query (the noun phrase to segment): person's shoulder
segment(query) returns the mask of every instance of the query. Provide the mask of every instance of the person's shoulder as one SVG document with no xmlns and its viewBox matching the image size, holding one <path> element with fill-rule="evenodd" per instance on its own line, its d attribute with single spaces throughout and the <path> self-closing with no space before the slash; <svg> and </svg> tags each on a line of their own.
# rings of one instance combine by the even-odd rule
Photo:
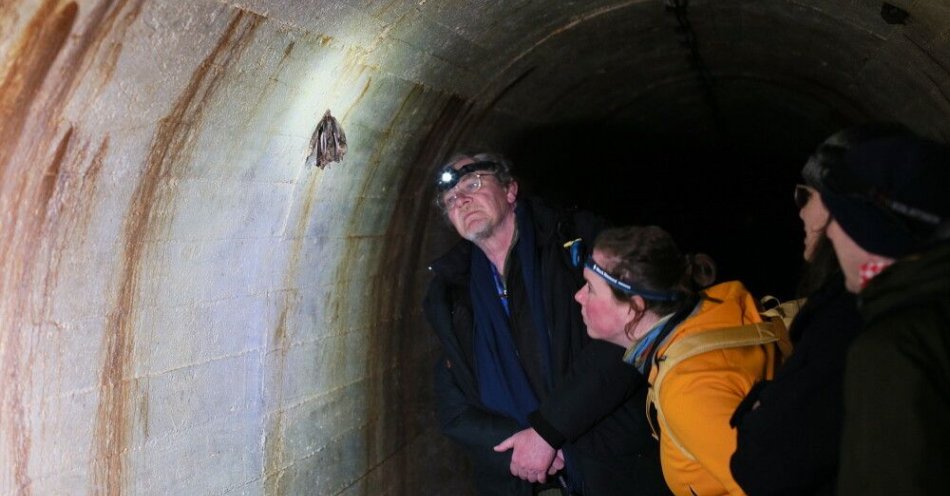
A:
<svg viewBox="0 0 950 496">
<path fill-rule="evenodd" d="M 536 196 L 527 196 L 523 200 L 531 213 L 536 229 L 541 236 L 553 235 L 560 240 L 567 241 L 582 238 L 588 245 L 592 245 L 597 234 L 607 226 L 607 222 L 601 217 L 592 212 L 575 207 L 568 207 L 553 205 Z"/>
<path fill-rule="evenodd" d="M 922 377 L 929 376 L 935 370 L 946 370 L 950 365 L 950 323 L 947 319 L 947 309 L 934 305 L 921 305 L 914 307 L 904 307 L 877 317 L 873 322 L 869 322 L 850 345 L 847 354 L 847 372 L 856 380 L 875 374 L 898 374 L 902 377 L 918 376 Z"/>
<path fill-rule="evenodd" d="M 950 302 L 942 302 L 930 301 L 918 305 L 896 308 L 888 312 L 876 315 L 874 319 L 868 321 L 865 327 L 856 340 L 863 346 L 871 346 L 875 344 L 883 346 L 904 345 L 937 339 L 944 341 L 950 341 Z"/>
<path fill-rule="evenodd" d="M 434 277 L 441 277 L 449 281 L 454 281 L 466 278 L 469 274 L 472 249 L 472 243 L 465 240 L 460 240 L 443 254 L 434 260 L 429 264 L 428 269 Z"/>
<path fill-rule="evenodd" d="M 751 294 L 741 281 L 735 280 L 731 280 L 715 284 L 703 290 L 707 297 L 704 302 L 712 304 L 721 304 L 726 302 L 735 303 L 744 302 L 750 298 L 752 298 Z"/>
<path fill-rule="evenodd" d="M 875 329 L 867 329 L 856 338 L 848 349 L 845 364 L 845 390 L 882 392 L 886 390 L 888 395 L 901 394 L 913 394 L 911 383 L 927 384 L 940 373 L 934 374 L 936 370 L 945 370 L 950 364 L 950 349 L 932 346 L 932 336 L 917 334 L 908 337 L 908 328 L 893 328 L 885 329 L 880 327 Z"/>
<path fill-rule="evenodd" d="M 807 300 L 793 321 L 789 330 L 790 334 L 795 342 L 811 339 L 816 339 L 820 341 L 846 337 L 850 340 L 864 324 L 858 312 L 856 296 L 848 291 L 841 285 L 840 289 L 835 286 L 827 290 L 823 288 L 809 296 Z M 816 332 L 820 335 L 813 336 Z"/>
<path fill-rule="evenodd" d="M 726 281 L 714 285 L 703 290 L 703 294 L 699 305 L 692 314 L 678 326 L 676 334 L 681 338 L 693 334 L 713 331 L 762 321 L 756 306 L 756 301 L 740 281 Z"/>
</svg>

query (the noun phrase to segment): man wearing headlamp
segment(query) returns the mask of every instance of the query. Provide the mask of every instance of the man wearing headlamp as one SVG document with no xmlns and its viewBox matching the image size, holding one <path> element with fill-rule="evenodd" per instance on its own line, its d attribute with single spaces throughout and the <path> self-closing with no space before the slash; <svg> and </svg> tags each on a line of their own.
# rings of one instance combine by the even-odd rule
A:
<svg viewBox="0 0 950 496">
<path fill-rule="evenodd" d="M 481 495 L 532 495 L 553 487 L 585 495 L 608 496 L 614 494 L 665 494 L 655 446 L 642 409 L 645 393 L 643 377 L 622 363 L 622 347 L 590 340 L 572 296 L 583 283 L 582 271 L 565 245 L 578 238 L 592 240 L 603 223 L 588 213 L 553 210 L 534 198 L 521 199 L 507 159 L 494 154 L 457 155 L 436 173 L 436 202 L 463 240 L 430 266 L 433 275 L 424 304 L 428 320 L 442 342 L 444 357 L 436 366 L 435 379 L 439 418 L 443 432 L 464 447 L 474 464 L 477 492 Z"/>
</svg>

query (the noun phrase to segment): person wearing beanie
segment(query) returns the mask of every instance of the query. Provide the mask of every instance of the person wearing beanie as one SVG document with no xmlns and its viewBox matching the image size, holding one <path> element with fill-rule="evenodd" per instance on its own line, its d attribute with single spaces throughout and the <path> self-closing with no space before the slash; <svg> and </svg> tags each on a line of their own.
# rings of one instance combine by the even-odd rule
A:
<svg viewBox="0 0 950 496">
<path fill-rule="evenodd" d="M 865 142 L 844 153 L 838 166 L 826 170 L 817 187 L 832 218 L 826 231 L 840 263 L 848 290 L 856 294 L 864 329 L 854 341 L 847 355 L 844 388 L 845 411 L 838 488 L 840 495 L 926 495 L 946 493 L 945 473 L 950 466 L 950 147 L 915 136 L 905 131 Z"/>
<path fill-rule="evenodd" d="M 802 184 L 796 185 L 794 197 L 804 229 L 803 257 L 806 263 L 798 294 L 808 299 L 795 317 L 789 331 L 795 352 L 784 361 L 772 380 L 759 382 L 747 395 L 737 408 L 730 422 L 737 430 L 736 452 L 731 456 L 730 467 L 737 484 L 750 496 L 833 495 L 836 487 L 843 416 L 843 385 L 845 356 L 851 343 L 863 326 L 857 310 L 855 295 L 846 290 L 839 265 L 826 233 L 831 217 L 818 190 L 821 179 L 827 170 L 837 166 L 846 152 L 854 146 L 894 131 L 894 125 L 865 125 L 845 129 L 835 133 L 820 144 L 802 169 Z"/>
</svg>

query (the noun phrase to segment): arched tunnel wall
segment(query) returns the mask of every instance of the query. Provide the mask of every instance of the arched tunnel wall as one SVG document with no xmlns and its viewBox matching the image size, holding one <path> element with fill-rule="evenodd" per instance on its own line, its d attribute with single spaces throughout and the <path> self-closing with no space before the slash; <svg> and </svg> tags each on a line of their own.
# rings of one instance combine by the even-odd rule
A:
<svg viewBox="0 0 950 496">
<path fill-rule="evenodd" d="M 463 458 L 437 433 L 428 376 L 439 349 L 419 313 L 427 261 L 453 239 L 431 206 L 429 177 L 439 161 L 461 146 L 507 150 L 518 162 L 526 187 L 562 201 L 602 210 L 619 222 L 660 222 L 698 248 L 727 253 L 756 236 L 773 239 L 782 257 L 724 256 L 726 272 L 742 276 L 797 262 L 798 225 L 776 196 L 787 194 L 808 151 L 827 134 L 846 124 L 874 119 L 896 120 L 934 138 L 950 138 L 950 7 L 939 1 L 893 1 L 911 14 L 902 24 L 886 24 L 878 2 L 764 1 L 694 1 L 678 16 L 660 1 L 516 2 L 209 0 L 10 0 L 0 3 L 0 323 L 0 494 L 464 494 Z M 342 161 L 322 168 L 306 165 L 317 123 L 328 108 L 344 128 L 349 149 Z M 705 227 L 703 209 L 726 213 L 758 211 L 741 221 Z M 762 231 L 764 223 L 779 216 L 778 229 Z"/>
</svg>

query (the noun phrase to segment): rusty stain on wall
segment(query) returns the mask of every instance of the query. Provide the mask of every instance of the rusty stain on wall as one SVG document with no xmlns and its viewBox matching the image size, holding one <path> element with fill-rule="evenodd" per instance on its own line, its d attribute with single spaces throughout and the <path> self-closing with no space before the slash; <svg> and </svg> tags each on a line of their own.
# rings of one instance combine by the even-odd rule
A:
<svg viewBox="0 0 950 496">
<path fill-rule="evenodd" d="M 344 113 L 340 121 L 346 121 L 351 111 L 358 106 L 367 93 L 370 87 L 372 82 L 372 78 L 367 78 L 366 82 L 363 87 L 360 93 L 354 101 L 350 105 Z"/>
<path fill-rule="evenodd" d="M 280 475 L 285 462 L 283 391 L 287 354 L 289 350 L 289 344 L 287 340 L 287 320 L 288 314 L 291 310 L 291 299 L 285 295 L 284 300 L 280 302 L 281 307 L 272 338 L 271 349 L 276 350 L 277 358 L 274 368 L 274 379 L 272 383 L 276 389 L 275 400 L 275 417 L 272 424 L 268 425 L 265 435 L 264 458 L 264 489 L 265 495 L 281 495 L 281 479 Z M 295 269 L 295 264 L 292 256 L 291 269 Z"/>
<path fill-rule="evenodd" d="M 79 253 L 86 244 L 88 230 L 96 203 L 99 179 L 109 148 L 109 136 L 104 137 L 90 160 L 86 163 L 89 146 L 86 139 L 71 126 L 62 139 L 63 155 L 68 158 L 59 168 L 54 188 L 50 196 L 43 229 L 45 239 L 41 250 L 36 256 L 35 267 L 45 267 L 45 274 L 37 273 L 37 279 L 43 276 L 41 301 L 31 304 L 34 310 L 33 325 L 52 325 L 56 332 L 68 332 L 61 322 L 50 321 L 48 314 L 56 298 L 60 296 L 56 291 L 61 265 L 65 257 L 72 255 L 75 259 L 83 256 Z M 61 380 L 74 372 L 75 356 L 65 349 L 62 341 L 55 341 L 58 345 L 48 352 L 55 353 L 55 377 Z"/>
<path fill-rule="evenodd" d="M 174 212 L 178 180 L 192 155 L 196 130 L 201 128 L 206 107 L 212 103 L 213 95 L 225 81 L 226 70 L 237 60 L 250 43 L 263 18 L 257 15 L 239 10 L 233 17 L 213 50 L 198 66 L 168 115 L 161 119 L 149 149 L 143 172 L 133 194 L 123 230 L 124 242 L 119 283 L 115 302 L 109 314 L 102 347 L 105 355 L 99 381 L 100 397 L 97 410 L 92 450 L 93 462 L 92 491 L 97 494 L 121 495 L 126 484 L 127 454 L 130 448 L 135 378 L 131 377 L 136 313 L 141 281 L 146 274 L 148 257 L 148 240 L 165 234 Z"/>
<path fill-rule="evenodd" d="M 109 150 L 110 139 L 107 135 L 102 140 L 93 157 L 90 164 L 85 170 L 82 176 L 81 188 L 79 193 L 82 198 L 96 198 L 98 190 L 99 178 L 102 172 L 106 156 Z M 72 225 L 83 229 L 75 234 L 78 239 L 85 239 L 89 223 L 88 220 L 92 215 L 91 209 L 87 209 L 83 214 L 84 222 L 76 223 Z M 90 205 L 90 202 L 86 202 L 85 205 Z"/>
<path fill-rule="evenodd" d="M 73 136 L 77 133 L 71 125 L 62 140 L 64 162 L 58 167 L 55 176 L 52 172 L 52 163 L 44 177 L 56 182 L 47 202 L 45 225 L 49 226 L 46 230 L 50 239 L 51 255 L 61 256 L 67 251 L 69 242 L 79 245 L 85 242 L 95 203 L 100 177 L 109 148 L 109 136 L 103 138 L 89 162 L 85 164 L 89 146 L 83 136 Z M 50 270 L 46 276 L 51 277 L 56 275 L 57 270 Z M 46 294 L 51 294 L 53 288 L 49 285 Z M 52 262 L 47 262 L 47 266 L 55 266 Z"/>
<path fill-rule="evenodd" d="M 292 41 L 285 47 L 282 57 L 281 62 L 282 63 L 287 60 L 292 52 L 296 45 L 296 42 Z"/>
<path fill-rule="evenodd" d="M 22 135 L 23 127 L 30 113 L 30 109 L 67 40 L 76 18 L 78 8 L 73 1 L 60 10 L 57 0 L 47 0 L 40 7 L 31 21 L 26 27 L 23 35 L 13 49 L 9 58 L 10 65 L 0 86 L 0 143 L 4 144 L 0 149 L 0 172 L 6 184 L 6 175 L 11 167 L 10 161 Z"/>
<path fill-rule="evenodd" d="M 69 127 L 56 148 L 53 159 L 49 164 L 43 174 L 40 183 L 37 205 L 44 212 L 50 212 L 50 202 L 59 177 L 68 146 L 73 133 L 73 127 Z"/>
<path fill-rule="evenodd" d="M 127 38 L 129 29 L 139 16 L 145 0 L 134 0 L 130 8 L 126 11 L 128 0 L 120 0 L 114 7 L 109 4 L 112 2 L 104 2 L 93 16 L 94 21 L 88 24 L 101 26 L 98 33 L 112 33 L 107 41 L 104 36 L 97 36 L 88 43 L 94 47 L 94 53 L 98 53 L 101 44 L 108 42 L 101 62 L 95 66 L 99 77 L 97 91 L 101 90 L 112 77 L 123 46 L 122 41 Z"/>
<path fill-rule="evenodd" d="M 234 131 L 237 136 L 243 136 L 251 134 L 255 131 L 254 126 L 258 123 L 249 116 L 263 115 L 267 114 L 266 104 L 271 104 L 270 98 L 278 88 L 281 82 L 278 76 L 286 66 L 291 59 L 290 57 L 296 45 L 295 41 L 291 41 L 285 48 L 274 70 L 274 75 L 266 79 L 263 88 L 252 98 L 250 94 L 246 96 L 248 105 L 245 115 L 249 117 L 240 120 L 238 126 Z M 238 153 L 241 151 L 241 147 L 232 147 L 228 149 Z M 228 157 L 227 161 L 238 160 L 238 158 L 232 158 Z M 257 70 L 262 70 L 262 66 L 258 65 Z"/>
<path fill-rule="evenodd" d="M 65 238 L 59 230 L 72 224 L 59 216 L 64 212 L 70 215 L 92 201 L 69 205 L 68 209 L 60 208 L 63 201 L 87 198 L 68 195 L 69 174 L 59 174 L 65 162 L 82 163 L 86 145 L 72 147 L 73 128 L 70 124 L 61 139 L 57 137 L 62 121 L 60 114 L 89 64 L 96 46 L 95 40 L 103 36 L 100 13 L 108 11 L 113 2 L 102 3 L 89 15 L 90 25 L 79 37 L 70 37 L 80 11 L 76 2 L 47 1 L 41 4 L 25 28 L 10 57 L 9 67 L 0 86 L 0 143 L 0 172 L 3 178 L 3 221 L 5 238 L 0 254 L 5 265 L 17 264 L 17 269 L 3 272 L 14 275 L 24 287 L 36 277 L 43 277 L 47 299 L 55 281 L 58 265 L 49 262 L 59 259 L 66 249 Z M 48 301 L 38 305 L 19 302 L 11 306 L 31 314 L 34 324 L 44 319 Z M 54 146 L 56 151 L 48 170 L 39 175 L 33 164 L 40 163 Z M 17 322 L 12 328 L 23 329 L 23 322 Z M 60 192 L 54 206 L 54 189 Z M 32 199 L 28 192 L 36 190 Z M 37 273 L 46 270 L 45 277 Z"/>
<path fill-rule="evenodd" d="M 0 139 L 5 145 L 0 151 L 0 174 L 5 172 L 20 140 L 24 135 L 23 128 L 31 115 L 38 129 L 48 133 L 61 123 L 60 113 L 69 97 L 94 63 L 103 41 L 109 36 L 121 39 L 139 14 L 144 0 L 135 0 L 131 9 L 122 16 L 129 0 L 112 1 L 108 0 L 100 2 L 86 15 L 85 23 L 78 36 L 70 38 L 79 13 L 78 3 L 46 0 L 37 10 L 10 56 L 10 67 L 0 85 Z M 100 67 L 100 88 L 110 78 L 121 48 L 121 43 L 112 43 L 105 58 L 110 62 Z M 96 98 L 88 98 L 90 106 Z M 35 150 L 44 150 L 40 143 Z"/>
<path fill-rule="evenodd" d="M 65 102 L 80 84 L 88 79 L 98 79 L 95 83 L 96 93 L 84 99 L 86 110 L 97 102 L 98 91 L 111 79 L 122 47 L 121 40 L 125 38 L 129 28 L 139 16 L 144 0 L 102 0 L 84 15 L 83 24 L 72 41 L 69 56 L 65 57 L 58 71 L 57 87 L 51 90 L 51 100 Z"/>
<path fill-rule="evenodd" d="M 48 259 L 44 281 L 43 302 L 38 305 L 32 305 L 34 324 L 42 322 L 45 318 L 46 310 L 49 306 L 49 300 L 52 296 L 61 259 L 67 248 L 60 243 L 62 239 L 56 226 L 67 203 L 69 194 L 72 190 L 69 179 L 68 163 L 64 169 L 64 162 L 68 160 L 76 160 L 80 162 L 84 159 L 85 150 L 75 151 L 69 155 L 74 129 L 71 125 L 62 138 L 40 181 L 36 206 L 42 206 L 40 211 L 44 213 L 41 229 L 47 241 L 45 250 L 36 257 L 45 255 Z"/>
<path fill-rule="evenodd" d="M 287 355 L 290 349 L 288 322 L 289 316 L 297 312 L 299 297 L 296 290 L 287 290 L 283 296 L 277 321 L 268 348 L 268 354 L 272 351 L 277 354 L 273 369 L 273 380 L 269 382 L 276 388 L 273 405 L 275 418 L 265 434 L 264 472 L 265 482 L 264 486 L 265 494 L 275 496 L 282 495 L 281 476 L 286 463 L 285 456 L 284 418 L 285 412 L 284 395 Z M 307 237 L 307 229 L 312 218 L 316 197 L 314 193 L 319 181 L 319 174 L 311 174 L 302 197 L 303 203 L 292 232 L 288 233 L 292 240 L 287 268 L 284 274 L 284 288 L 295 288 L 300 275 L 302 251 Z"/>
<path fill-rule="evenodd" d="M 11 50 L 0 86 L 0 213 L 0 263 L 2 267 L 3 319 L 9 327 L 0 336 L 0 435 L 8 452 L 2 456 L 7 460 L 1 470 L 8 471 L 17 493 L 29 495 L 31 490 L 28 465 L 32 446 L 28 416 L 24 399 L 30 384 L 30 362 L 34 354 L 33 337 L 26 334 L 28 317 L 33 313 L 28 285 L 34 278 L 32 260 L 41 237 L 38 225 L 44 214 L 40 209 L 43 203 L 41 190 L 38 206 L 32 193 L 35 181 L 22 168 L 27 164 L 13 162 L 33 103 L 67 41 L 78 11 L 74 2 L 59 9 L 59 2 L 47 1 L 40 6 Z"/>
<path fill-rule="evenodd" d="M 96 203 L 99 179 L 108 150 L 109 136 L 103 139 L 91 160 L 86 164 L 89 146 L 83 137 L 74 135 L 74 128 L 70 127 L 68 134 L 64 136 L 63 154 L 69 160 L 59 166 L 54 189 L 49 200 L 43 229 L 46 240 L 44 248 L 37 257 L 36 267 L 46 267 L 40 303 L 32 305 L 35 309 L 34 323 L 42 323 L 50 319 L 47 315 L 57 295 L 56 290 L 61 265 L 64 258 L 72 251 L 78 251 L 84 246 Z M 72 363 L 61 355 L 57 362 L 61 376 L 63 366 Z M 52 323 L 58 327 L 62 324 Z"/>
</svg>

